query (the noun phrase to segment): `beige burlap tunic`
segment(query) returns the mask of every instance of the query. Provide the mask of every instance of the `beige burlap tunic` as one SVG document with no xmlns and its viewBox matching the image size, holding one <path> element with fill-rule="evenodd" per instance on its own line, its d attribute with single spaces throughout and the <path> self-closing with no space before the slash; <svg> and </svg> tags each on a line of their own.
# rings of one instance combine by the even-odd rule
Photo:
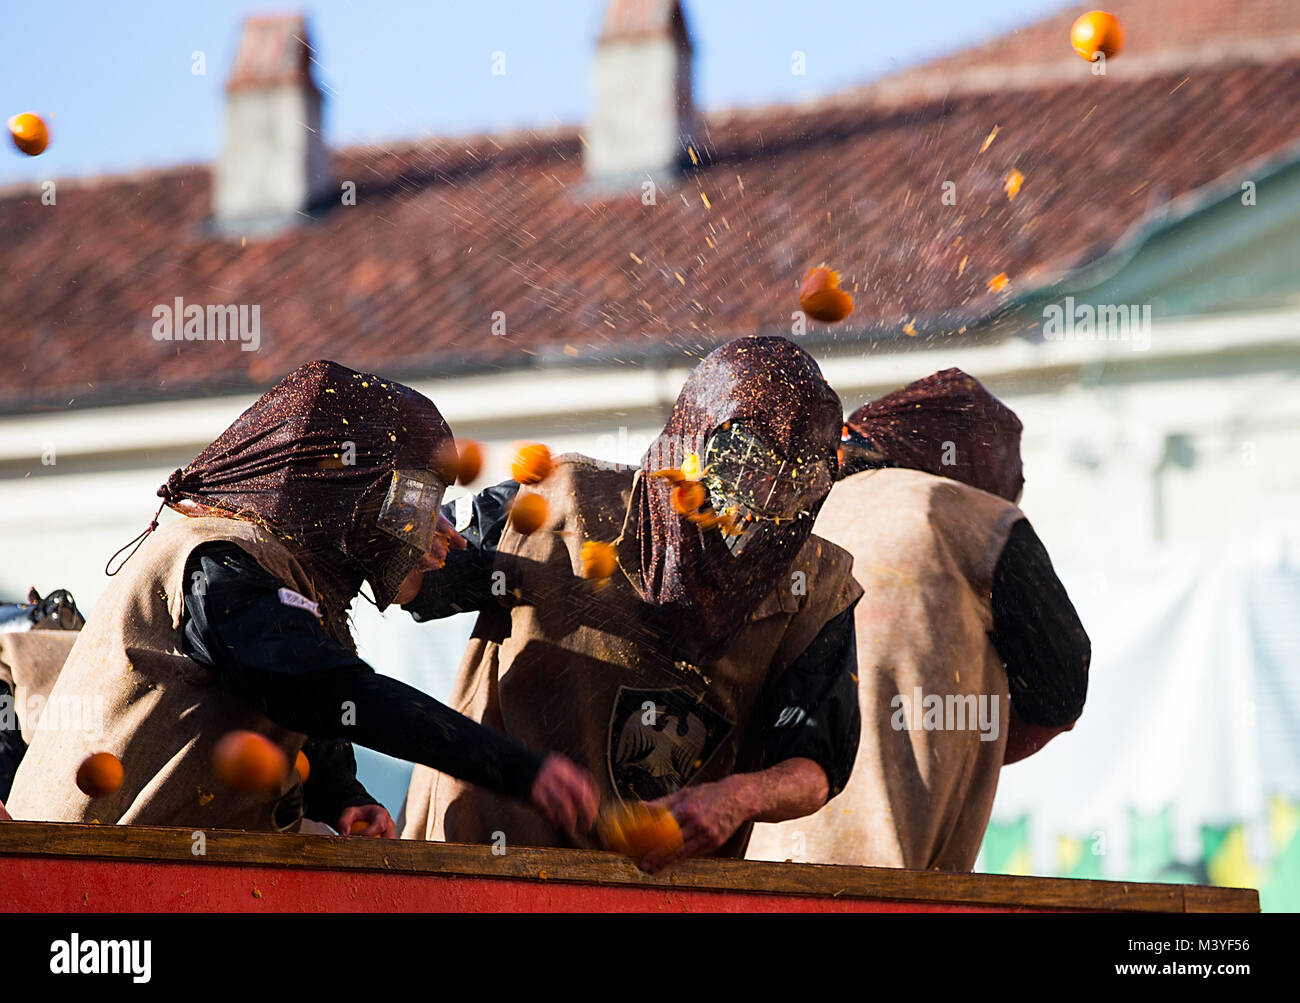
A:
<svg viewBox="0 0 1300 1003">
<path fill-rule="evenodd" d="M 764 684 L 788 668 L 828 622 L 859 597 L 848 553 L 814 536 L 808 540 L 787 575 L 772 586 L 725 657 L 701 667 L 674 660 L 646 617 L 646 608 L 621 569 L 603 584 L 582 579 L 581 546 L 587 540 L 610 542 L 621 536 L 635 473 L 570 455 L 559 458 L 554 474 L 532 490 L 544 497 L 551 517 L 543 530 L 526 536 L 506 527 L 499 544 L 494 568 L 518 605 L 480 614 L 451 696 L 452 707 L 537 749 L 559 751 L 593 772 L 603 798 L 637 800 L 761 767 L 761 748 L 753 714 Z M 403 837 L 506 845 L 569 846 L 574 844 L 530 807 L 418 765 L 412 777 L 404 812 Z M 740 857 L 748 836 L 747 824 L 717 854 Z M 636 546 L 624 535 L 618 557 L 624 568 L 638 561 Z"/>
<path fill-rule="evenodd" d="M 38 629 L 0 634 L 0 681 L 8 684 L 13 692 L 14 706 L 23 741 L 30 745 L 43 712 L 49 703 L 49 695 L 71 650 L 79 635 L 75 630 Z"/>
<path fill-rule="evenodd" d="M 962 870 L 972 869 L 991 811 L 1006 742 L 1009 707 L 1006 673 L 990 639 L 992 575 L 1011 528 L 1023 515 L 1016 505 L 957 481 L 903 468 L 860 472 L 835 485 L 819 516 L 814 531 L 849 551 L 865 594 L 855 611 L 862 735 L 852 776 L 843 793 L 814 815 L 782 823 L 756 825 L 747 855 L 752 859 Z M 940 713 L 926 703 L 927 696 L 943 699 Z M 996 730 L 981 726 L 980 709 L 986 726 L 996 711 Z"/>
<path fill-rule="evenodd" d="M 278 744 L 292 763 L 306 736 L 282 729 L 225 688 L 218 677 L 180 653 L 185 566 L 191 552 L 202 543 L 227 540 L 239 546 L 271 574 L 314 602 L 320 598 L 306 569 L 284 544 L 252 523 L 209 517 L 182 520 L 155 531 L 113 580 L 80 633 L 50 693 L 51 704 L 102 707 L 102 718 L 77 727 L 47 727 L 49 714 L 43 719 L 17 772 L 7 807 L 15 819 L 265 830 L 277 829 L 272 813 L 278 799 L 299 781 L 292 769 L 279 792 L 238 794 L 215 778 L 210 760 L 214 745 L 228 730 L 245 729 L 259 732 Z M 122 761 L 126 780 L 117 793 L 91 799 L 74 784 L 77 768 L 90 753 L 108 751 Z"/>
</svg>

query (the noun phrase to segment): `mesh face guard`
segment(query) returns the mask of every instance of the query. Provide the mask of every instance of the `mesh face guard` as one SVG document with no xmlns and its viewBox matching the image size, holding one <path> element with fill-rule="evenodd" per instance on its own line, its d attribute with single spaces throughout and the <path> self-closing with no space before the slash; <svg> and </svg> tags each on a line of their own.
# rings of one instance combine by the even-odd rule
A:
<svg viewBox="0 0 1300 1003">
<path fill-rule="evenodd" d="M 758 518 L 792 520 L 810 514 L 817 500 L 831 489 L 833 481 L 829 466 L 822 460 L 807 462 L 797 458 L 792 460 L 784 458 L 740 423 L 732 422 L 723 426 L 710 437 L 705 450 L 705 467 L 702 479 L 711 491 L 742 505 Z"/>
<path fill-rule="evenodd" d="M 428 553 L 432 548 L 439 510 L 445 490 L 443 482 L 427 470 L 399 470 L 393 472 L 388 492 L 377 520 L 378 527 L 417 551 L 421 555 Z"/>
<path fill-rule="evenodd" d="M 708 489 L 713 507 L 718 511 L 733 510 L 742 532 L 724 536 L 724 541 L 733 556 L 738 556 L 755 541 L 772 531 L 783 521 L 792 521 L 810 515 L 814 504 L 829 491 L 833 481 L 829 466 L 822 460 L 808 461 L 786 459 L 740 423 L 728 422 L 711 436 L 705 448 L 705 467 L 701 479 Z"/>
</svg>

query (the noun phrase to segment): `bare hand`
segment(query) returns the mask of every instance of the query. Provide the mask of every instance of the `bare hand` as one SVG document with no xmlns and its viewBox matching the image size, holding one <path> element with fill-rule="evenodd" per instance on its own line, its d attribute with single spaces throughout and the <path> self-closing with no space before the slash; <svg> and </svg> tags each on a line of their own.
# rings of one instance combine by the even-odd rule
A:
<svg viewBox="0 0 1300 1003">
<path fill-rule="evenodd" d="M 580 823 L 582 831 L 588 831 L 594 826 L 599 806 L 599 794 L 595 783 L 588 771 L 578 766 L 564 756 L 552 754 L 545 759 L 530 792 L 530 801 L 553 825 L 572 835 L 576 834 Z"/>
<path fill-rule="evenodd" d="M 338 830 L 341 835 L 376 836 L 387 838 L 397 838 L 396 825 L 388 812 L 382 805 L 376 804 L 348 807 L 339 818 Z M 355 833 L 351 832 L 352 825 L 359 820 L 367 822 L 367 828 Z"/>
<path fill-rule="evenodd" d="M 430 552 L 427 556 L 427 561 L 433 565 L 432 571 L 442 567 L 451 550 L 461 550 L 466 549 L 467 543 L 463 536 L 456 530 L 451 522 L 440 512 L 438 516 Z"/>
<path fill-rule="evenodd" d="M 397 605 L 404 605 L 415 599 L 419 594 L 425 574 L 442 568 L 451 550 L 464 550 L 467 545 L 465 539 L 443 515 L 439 513 L 433 539 L 430 548 L 401 583 L 392 600 Z"/>
<path fill-rule="evenodd" d="M 11 821 L 13 820 L 5 808 L 3 802 L 0 802 L 0 820 L 5 821 Z"/>
<path fill-rule="evenodd" d="M 637 866 L 649 873 L 654 873 L 691 857 L 712 852 L 722 846 L 753 814 L 750 808 L 751 797 L 743 775 L 734 775 L 719 781 L 686 788 L 654 801 L 650 805 L 668 807 L 681 827 L 683 843 L 679 849 L 653 853 L 642 859 Z"/>
</svg>

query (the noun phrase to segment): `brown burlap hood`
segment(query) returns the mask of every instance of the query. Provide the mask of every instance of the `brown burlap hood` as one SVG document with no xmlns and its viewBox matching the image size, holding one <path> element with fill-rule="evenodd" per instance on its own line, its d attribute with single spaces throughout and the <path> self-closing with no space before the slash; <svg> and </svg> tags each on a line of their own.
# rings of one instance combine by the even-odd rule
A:
<svg viewBox="0 0 1300 1003">
<path fill-rule="evenodd" d="M 1018 498 L 1024 482 L 1020 448 L 1022 425 L 1018 417 L 976 379 L 953 367 L 925 377 L 859 408 L 848 418 L 845 455 L 840 477 L 846 477 L 873 466 L 897 466 L 957 480 L 1014 502 Z"/>
<path fill-rule="evenodd" d="M 650 476 L 653 471 L 680 466 L 690 453 L 703 458 L 707 438 L 727 421 L 743 421 L 786 457 L 825 461 L 833 472 L 843 406 L 810 355 L 785 338 L 751 336 L 732 341 L 707 355 L 685 382 L 667 424 L 645 454 L 632 494 L 620 547 L 620 562 L 642 600 L 658 608 L 677 646 L 695 665 L 711 661 L 727 649 L 761 599 L 778 584 L 811 533 L 819 498 L 809 517 L 790 521 L 736 558 L 729 553 L 718 530 L 704 529 L 688 521 L 672 509 L 670 482 Z"/>
<path fill-rule="evenodd" d="M 332 581 L 333 590 L 349 601 L 359 590 L 362 578 L 370 582 L 380 609 L 389 605 L 401 581 L 422 556 L 414 548 L 378 528 L 376 520 L 395 470 L 427 470 L 447 484 L 454 480 L 454 442 L 450 429 L 433 403 L 412 389 L 394 381 L 353 371 L 331 361 L 319 360 L 299 367 L 268 391 L 187 466 L 174 472 L 158 493 L 170 507 L 186 499 L 257 522 L 301 551 L 314 569 Z"/>
</svg>

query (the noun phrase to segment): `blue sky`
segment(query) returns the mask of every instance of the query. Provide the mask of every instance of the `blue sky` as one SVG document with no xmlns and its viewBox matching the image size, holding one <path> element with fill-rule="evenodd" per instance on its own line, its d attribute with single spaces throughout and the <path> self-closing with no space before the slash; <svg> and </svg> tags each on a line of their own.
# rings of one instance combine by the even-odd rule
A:
<svg viewBox="0 0 1300 1003">
<path fill-rule="evenodd" d="M 73 176 L 214 159 L 221 143 L 223 85 L 234 55 L 241 20 L 246 14 L 305 9 L 326 87 L 325 136 L 331 145 L 581 122 L 588 111 L 591 52 L 607 0 L 485 0 L 476 3 L 315 0 L 296 4 L 251 0 L 200 2 L 11 0 L 5 13 L 6 37 L 0 68 L 0 119 L 30 109 L 48 117 L 54 141 L 41 158 L 24 158 L 8 144 L 0 157 L 0 182 Z M 782 0 L 687 0 L 686 10 L 696 43 L 696 102 L 706 109 L 800 100 L 841 89 L 1001 33 L 1061 8 L 1063 0 L 920 0 L 911 4 L 877 0 L 828 0 L 815 4 Z M 806 52 L 806 76 L 791 75 L 791 52 Z M 506 75 L 490 74 L 492 52 L 506 53 Z M 194 52 L 203 52 L 207 73 L 199 77 L 191 71 Z"/>
</svg>

